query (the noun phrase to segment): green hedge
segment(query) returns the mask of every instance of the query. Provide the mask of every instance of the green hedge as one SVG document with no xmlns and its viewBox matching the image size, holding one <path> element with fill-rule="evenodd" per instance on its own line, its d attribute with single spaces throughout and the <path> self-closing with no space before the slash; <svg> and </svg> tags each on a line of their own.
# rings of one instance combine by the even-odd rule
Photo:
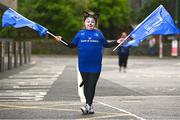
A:
<svg viewBox="0 0 180 120">
<path fill-rule="evenodd" d="M 32 54 L 62 54 L 66 55 L 69 54 L 73 55 L 77 54 L 77 48 L 73 49 L 71 49 L 63 45 L 61 44 L 63 43 L 57 43 L 55 40 L 51 39 L 35 39 L 37 40 L 32 40 Z M 144 41 L 137 47 L 131 47 L 130 50 L 130 55 L 135 56 L 147 56 L 148 54 L 148 41 Z M 163 54 L 165 56 L 170 56 L 171 54 L 171 41 L 169 40 L 165 40 L 163 44 L 164 49 Z M 114 53 L 113 50 L 112 52 L 113 48 L 107 48 L 104 50 L 104 54 L 109 55 L 117 55 L 117 49 Z M 159 47 L 158 40 L 155 46 L 155 51 L 156 51 L 155 55 L 158 56 L 159 54 Z"/>
<path fill-rule="evenodd" d="M 50 39 L 42 39 L 38 40 L 32 40 L 32 54 L 77 54 L 77 49 L 73 49 L 73 50 L 68 48 L 63 45 L 61 44 L 63 43 L 58 43 L 54 40 Z"/>
</svg>

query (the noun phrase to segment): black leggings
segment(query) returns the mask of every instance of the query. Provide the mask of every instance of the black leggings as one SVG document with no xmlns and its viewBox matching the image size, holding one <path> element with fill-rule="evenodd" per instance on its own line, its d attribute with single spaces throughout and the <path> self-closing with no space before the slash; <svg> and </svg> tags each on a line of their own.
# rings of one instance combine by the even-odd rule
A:
<svg viewBox="0 0 180 120">
<path fill-rule="evenodd" d="M 86 104 L 92 105 L 90 104 L 92 104 L 95 93 L 96 86 L 98 79 L 100 75 L 100 72 L 95 73 L 89 72 L 80 72 L 84 83 L 84 93 L 86 100 Z"/>
<path fill-rule="evenodd" d="M 125 69 L 127 66 L 127 64 L 128 56 L 123 55 L 125 56 L 120 56 L 119 54 L 119 67 L 122 67 L 122 65 Z"/>
</svg>

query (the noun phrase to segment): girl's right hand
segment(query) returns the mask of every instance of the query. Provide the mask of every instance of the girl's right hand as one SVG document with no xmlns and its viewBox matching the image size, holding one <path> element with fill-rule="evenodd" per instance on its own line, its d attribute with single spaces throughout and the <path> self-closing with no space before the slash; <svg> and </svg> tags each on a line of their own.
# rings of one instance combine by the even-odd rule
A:
<svg viewBox="0 0 180 120">
<path fill-rule="evenodd" d="M 59 42 L 62 41 L 62 37 L 60 36 L 55 36 L 55 40 Z"/>
<path fill-rule="evenodd" d="M 124 38 L 119 38 L 117 41 L 117 43 L 120 43 L 124 41 Z"/>
</svg>

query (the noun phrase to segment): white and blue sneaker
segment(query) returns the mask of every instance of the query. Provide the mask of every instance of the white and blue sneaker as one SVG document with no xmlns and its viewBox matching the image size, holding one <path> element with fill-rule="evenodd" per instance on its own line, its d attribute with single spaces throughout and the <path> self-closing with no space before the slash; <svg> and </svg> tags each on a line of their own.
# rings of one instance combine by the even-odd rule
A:
<svg viewBox="0 0 180 120">
<path fill-rule="evenodd" d="M 81 110 L 84 115 L 90 114 L 94 114 L 94 110 L 92 104 L 90 107 L 87 103 L 85 106 L 81 107 Z"/>
<path fill-rule="evenodd" d="M 90 109 L 90 107 L 87 103 L 85 106 L 81 107 L 81 110 L 84 115 L 88 114 Z"/>
<path fill-rule="evenodd" d="M 89 110 L 88 113 L 89 114 L 94 114 L 95 113 L 92 105 L 91 105 Z"/>
</svg>

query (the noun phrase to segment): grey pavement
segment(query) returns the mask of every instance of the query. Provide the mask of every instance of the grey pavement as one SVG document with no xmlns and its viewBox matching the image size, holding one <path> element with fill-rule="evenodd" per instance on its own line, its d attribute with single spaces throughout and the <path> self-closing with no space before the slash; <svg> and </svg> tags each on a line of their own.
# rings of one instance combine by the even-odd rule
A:
<svg viewBox="0 0 180 120">
<path fill-rule="evenodd" d="M 127 72 L 119 72 L 117 56 L 113 57 L 104 56 L 103 61 L 103 66 L 101 75 L 97 85 L 96 94 L 94 104 L 95 114 L 91 115 L 82 115 L 80 109 L 83 103 L 80 103 L 77 87 L 77 73 L 76 68 L 77 60 L 77 56 L 33 56 L 31 64 L 3 73 L 0 73 L 0 119 L 89 119 L 105 119 L 136 120 L 140 119 L 141 120 L 145 119 L 150 120 L 180 120 L 180 103 L 179 105 L 180 97 L 180 59 L 167 58 L 161 59 L 154 57 L 129 57 L 128 66 Z"/>
</svg>

